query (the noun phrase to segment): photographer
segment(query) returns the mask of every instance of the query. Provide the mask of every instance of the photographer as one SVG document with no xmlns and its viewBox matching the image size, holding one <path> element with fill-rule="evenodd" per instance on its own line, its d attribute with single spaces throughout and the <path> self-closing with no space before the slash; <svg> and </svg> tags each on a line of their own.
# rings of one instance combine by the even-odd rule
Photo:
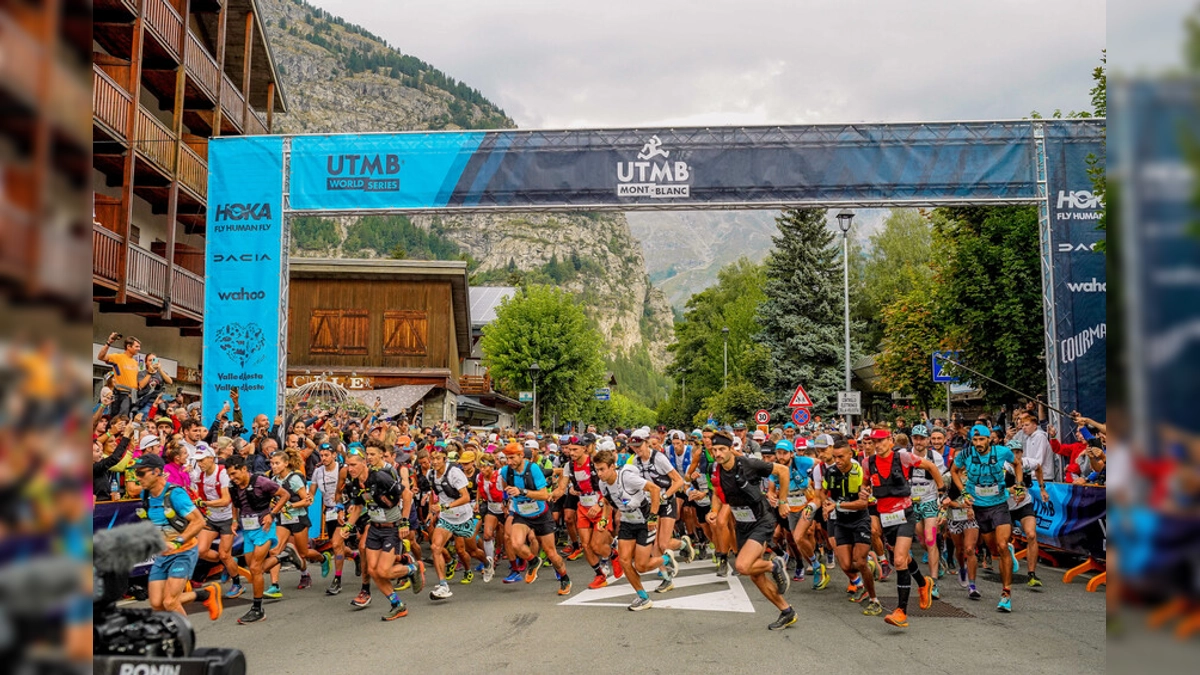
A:
<svg viewBox="0 0 1200 675">
<path fill-rule="evenodd" d="M 110 354 L 109 349 L 115 341 L 122 338 L 120 333 L 115 332 L 110 334 L 105 344 L 98 352 L 97 359 L 113 365 L 113 400 L 110 407 L 111 415 L 130 415 L 135 407 L 138 388 L 138 375 L 140 368 L 136 357 L 141 349 L 141 341 L 131 336 L 124 339 L 124 353 Z"/>
<path fill-rule="evenodd" d="M 157 406 L 163 402 L 162 396 L 165 386 L 173 384 L 171 377 L 164 372 L 156 354 L 150 353 L 145 358 L 146 368 L 139 375 L 137 396 L 139 401 L 145 402 L 139 406 L 139 411 L 149 415 L 151 405 Z"/>
<path fill-rule="evenodd" d="M 198 590 L 185 592 L 185 588 L 190 580 L 199 556 L 196 537 L 204 526 L 204 520 L 184 488 L 166 483 L 165 464 L 161 456 L 146 453 L 136 462 L 134 471 L 143 488 L 142 509 L 139 514 L 157 526 L 168 540 L 167 547 L 152 561 L 148 584 L 149 603 L 153 609 L 185 613 L 182 605 L 193 600 L 201 602 L 208 610 L 210 618 L 215 621 L 222 613 L 221 590 L 219 583 L 211 583 Z"/>
<path fill-rule="evenodd" d="M 106 501 L 120 499 L 120 490 L 119 475 L 113 470 L 129 455 L 132 436 L 138 431 L 138 423 L 127 425 L 124 433 L 110 454 L 104 455 L 105 443 L 98 440 L 93 442 L 93 493 L 97 501 Z"/>
</svg>

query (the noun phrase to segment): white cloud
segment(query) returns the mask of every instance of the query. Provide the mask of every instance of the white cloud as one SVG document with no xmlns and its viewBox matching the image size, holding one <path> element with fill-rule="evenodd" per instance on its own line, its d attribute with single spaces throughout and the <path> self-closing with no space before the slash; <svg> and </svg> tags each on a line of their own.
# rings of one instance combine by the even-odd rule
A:
<svg viewBox="0 0 1200 675">
<path fill-rule="evenodd" d="M 591 3 L 554 1 L 422 0 L 388 3 L 357 0 L 315 0 L 317 5 L 364 27 L 475 88 L 505 109 L 524 128 L 761 124 L 1021 118 L 1033 111 L 1087 109 L 1090 74 L 1105 46 L 1106 6 L 1102 0 L 882 1 L 876 0 L 747 0 L 698 3 L 693 0 L 613 0 Z"/>
</svg>

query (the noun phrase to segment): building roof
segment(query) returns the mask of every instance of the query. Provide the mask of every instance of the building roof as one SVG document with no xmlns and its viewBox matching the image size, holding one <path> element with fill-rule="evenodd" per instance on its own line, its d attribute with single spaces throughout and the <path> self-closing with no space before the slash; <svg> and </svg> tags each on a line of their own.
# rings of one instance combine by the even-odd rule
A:
<svg viewBox="0 0 1200 675">
<path fill-rule="evenodd" d="M 496 310 L 504 299 L 515 295 L 517 289 L 513 287 L 503 286 L 493 287 L 474 287 L 469 289 L 471 323 L 473 328 L 480 328 L 496 319 Z"/>
<path fill-rule="evenodd" d="M 471 353 L 471 326 L 468 301 L 469 288 L 466 261 L 428 261 L 412 260 L 303 258 L 294 257 L 289 259 L 289 277 L 299 279 L 309 278 L 447 281 L 451 284 L 452 307 L 460 357 Z"/>
</svg>

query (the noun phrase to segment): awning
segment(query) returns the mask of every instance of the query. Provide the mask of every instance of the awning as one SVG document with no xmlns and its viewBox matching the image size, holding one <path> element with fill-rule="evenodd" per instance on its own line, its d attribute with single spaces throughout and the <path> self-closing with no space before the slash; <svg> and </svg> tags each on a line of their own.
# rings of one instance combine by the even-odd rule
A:
<svg viewBox="0 0 1200 675">
<path fill-rule="evenodd" d="M 367 390 L 354 390 L 349 392 L 351 396 L 369 406 L 373 406 L 377 396 L 381 401 L 381 407 L 386 408 L 389 415 L 396 415 L 411 408 L 425 397 L 435 386 L 431 384 L 422 384 L 420 385 L 402 385 L 385 389 Z"/>
<path fill-rule="evenodd" d="M 497 409 L 486 406 L 476 399 L 467 396 L 459 395 L 457 398 L 457 407 L 460 414 L 467 411 L 499 416 L 501 413 Z"/>
</svg>

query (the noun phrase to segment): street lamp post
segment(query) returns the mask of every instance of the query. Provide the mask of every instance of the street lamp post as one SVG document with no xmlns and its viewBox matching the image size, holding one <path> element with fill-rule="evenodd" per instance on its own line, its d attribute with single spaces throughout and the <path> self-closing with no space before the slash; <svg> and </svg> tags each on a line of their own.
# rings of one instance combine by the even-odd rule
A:
<svg viewBox="0 0 1200 675">
<path fill-rule="evenodd" d="M 851 391 L 850 338 L 850 324 L 848 238 L 849 233 L 855 213 L 844 209 L 836 215 L 838 223 L 843 235 L 844 298 L 844 363 L 845 391 Z M 847 431 L 853 434 L 852 415 L 846 415 Z"/>
<path fill-rule="evenodd" d="M 532 423 L 535 430 L 539 428 L 539 412 L 538 407 L 537 384 L 538 376 L 540 372 L 540 367 L 535 361 L 528 368 L 533 384 L 533 408 Z"/>
<path fill-rule="evenodd" d="M 723 388 L 727 388 L 728 370 L 728 341 L 729 327 L 722 327 L 723 341 L 723 360 L 724 364 L 723 369 Z"/>
</svg>

